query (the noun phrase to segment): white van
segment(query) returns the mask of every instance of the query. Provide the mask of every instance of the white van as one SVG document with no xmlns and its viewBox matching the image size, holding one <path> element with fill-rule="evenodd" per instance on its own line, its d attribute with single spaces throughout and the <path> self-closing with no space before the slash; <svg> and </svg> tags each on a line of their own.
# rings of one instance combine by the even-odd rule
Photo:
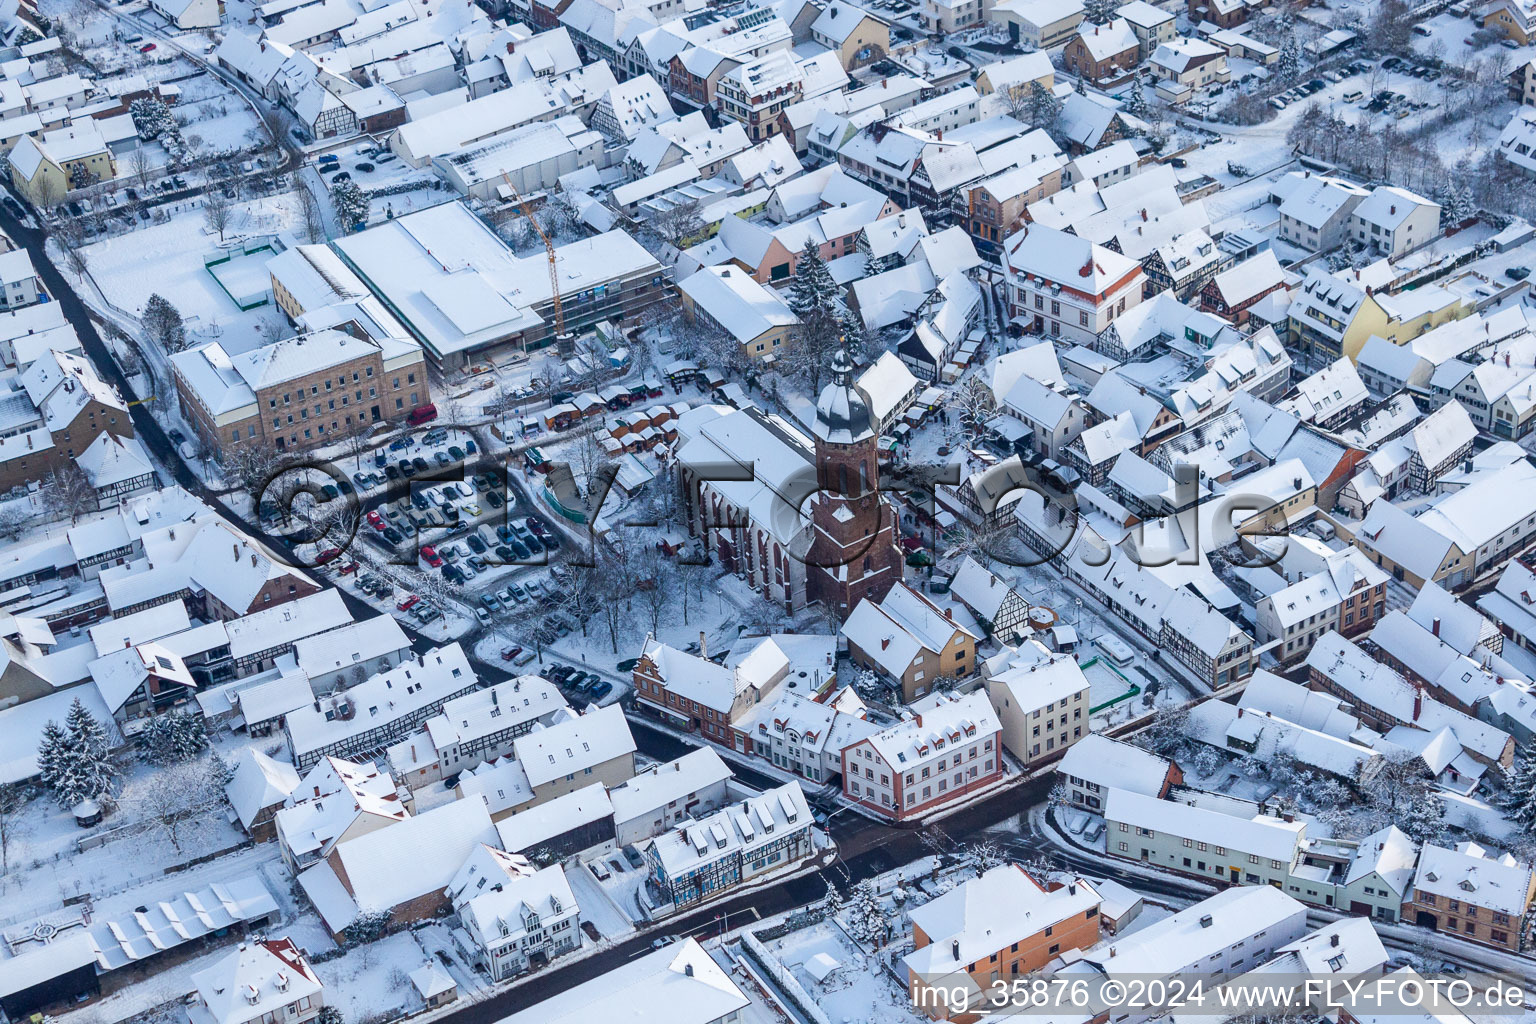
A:
<svg viewBox="0 0 1536 1024">
<path fill-rule="evenodd" d="M 1342 98 L 1345 103 L 1354 103 L 1363 98 L 1363 90 L 1357 88 L 1349 91 L 1344 94 Z"/>
</svg>

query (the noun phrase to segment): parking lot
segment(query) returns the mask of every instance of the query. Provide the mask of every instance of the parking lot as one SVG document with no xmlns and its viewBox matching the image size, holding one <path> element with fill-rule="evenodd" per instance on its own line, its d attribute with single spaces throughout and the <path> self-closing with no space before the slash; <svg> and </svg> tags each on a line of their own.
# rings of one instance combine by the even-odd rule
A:
<svg viewBox="0 0 1536 1024">
<path fill-rule="evenodd" d="M 567 542 L 507 484 L 502 465 L 478 461 L 479 447 L 465 432 L 438 427 L 398 437 L 371 455 L 358 458 L 371 464 L 344 477 L 336 467 L 304 469 L 285 479 L 259 502 L 258 515 L 264 524 L 299 541 L 318 569 L 363 594 L 389 603 L 422 625 L 445 615 L 440 601 L 414 591 L 390 566 L 407 567 L 417 575 L 437 576 L 486 624 L 493 616 L 559 595 L 547 568 Z"/>
</svg>

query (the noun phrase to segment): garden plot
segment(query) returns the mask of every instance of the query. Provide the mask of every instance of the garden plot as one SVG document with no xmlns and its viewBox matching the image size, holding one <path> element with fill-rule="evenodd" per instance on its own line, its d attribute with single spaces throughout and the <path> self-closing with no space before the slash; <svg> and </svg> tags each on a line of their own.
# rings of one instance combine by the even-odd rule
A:
<svg viewBox="0 0 1536 1024">
<path fill-rule="evenodd" d="M 917 1024 L 927 1020 L 913 1008 L 908 994 L 882 966 L 878 958 L 861 951 L 834 922 L 824 921 L 767 943 L 768 948 L 832 1021 L 896 1024 Z"/>
</svg>

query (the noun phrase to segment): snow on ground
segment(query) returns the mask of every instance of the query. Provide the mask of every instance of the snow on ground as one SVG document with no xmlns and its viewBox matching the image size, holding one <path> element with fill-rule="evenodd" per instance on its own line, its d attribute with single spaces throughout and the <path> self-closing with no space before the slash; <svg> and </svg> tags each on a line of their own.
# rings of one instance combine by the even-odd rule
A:
<svg viewBox="0 0 1536 1024">
<path fill-rule="evenodd" d="M 603 940 L 621 939 L 636 932 L 636 923 L 647 923 L 634 897 L 644 882 L 646 871 L 632 867 L 620 852 L 599 858 L 609 875 L 608 882 L 600 882 L 586 863 L 567 863 L 566 874 L 581 911 L 582 922 L 591 922 Z M 584 943 L 590 942 L 590 937 L 583 934 Z"/>
<path fill-rule="evenodd" d="M 339 1007 L 344 1020 L 352 1024 L 358 1024 L 370 1018 L 388 1019 L 421 1007 L 421 1001 L 409 981 L 409 973 L 424 965 L 428 955 L 410 931 L 394 934 L 369 944 L 352 949 L 344 956 L 314 965 L 314 969 L 325 989 L 327 1003 Z"/>
<path fill-rule="evenodd" d="M 179 310 L 195 342 L 216 338 L 233 352 L 244 352 L 284 333 L 282 313 L 272 302 L 249 312 L 240 311 L 204 267 L 204 258 L 221 250 L 217 233 L 208 233 L 199 204 L 185 202 L 174 204 L 170 221 L 86 246 L 84 252 L 92 277 L 108 301 L 137 318 L 150 295 L 158 292 Z M 285 194 L 235 203 L 235 222 L 260 227 L 265 234 L 288 232 L 303 223 L 296 195 Z M 232 243 L 239 234 L 228 230 L 225 244 Z"/>
<path fill-rule="evenodd" d="M 913 1008 L 908 994 L 881 965 L 877 957 L 862 952 L 835 923 L 824 921 L 810 927 L 792 932 L 780 939 L 767 943 L 768 947 L 832 1021 L 879 1021 L 893 1024 L 922 1022 L 926 1019 Z M 804 965 L 818 954 L 826 954 L 840 965 L 818 983 Z"/>
<path fill-rule="evenodd" d="M 164 868 L 238 844 L 244 837 L 219 814 L 178 837 L 183 848 L 178 852 L 168 838 L 152 831 L 80 852 L 76 842 L 83 837 L 110 831 L 137 820 L 133 806 L 121 807 L 91 830 L 77 827 L 72 816 L 44 794 L 25 803 L 14 821 L 8 854 L 11 869 L 0 878 L 0 916 L 8 923 L 29 919 L 56 907 L 63 898 L 88 893 L 100 898 L 148 883 L 164 882 Z M 152 773 L 149 767 L 133 761 L 123 788 L 128 791 Z M 180 892 L 190 879 L 171 877 L 170 890 Z M 251 867 L 235 873 L 250 873 Z"/>
</svg>

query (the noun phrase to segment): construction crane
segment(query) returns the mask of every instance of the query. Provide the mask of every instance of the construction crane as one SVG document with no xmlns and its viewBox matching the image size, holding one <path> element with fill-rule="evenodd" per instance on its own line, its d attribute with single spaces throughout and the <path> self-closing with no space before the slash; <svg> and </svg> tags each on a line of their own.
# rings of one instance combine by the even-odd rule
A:
<svg viewBox="0 0 1536 1024">
<path fill-rule="evenodd" d="M 513 183 L 508 173 L 504 171 L 501 176 L 523 214 L 541 239 L 546 250 L 556 329 L 555 339 L 557 350 L 564 354 L 569 354 L 571 342 L 567 335 L 558 278 L 556 252 L 553 242 L 533 215 L 528 202 Z"/>
</svg>

